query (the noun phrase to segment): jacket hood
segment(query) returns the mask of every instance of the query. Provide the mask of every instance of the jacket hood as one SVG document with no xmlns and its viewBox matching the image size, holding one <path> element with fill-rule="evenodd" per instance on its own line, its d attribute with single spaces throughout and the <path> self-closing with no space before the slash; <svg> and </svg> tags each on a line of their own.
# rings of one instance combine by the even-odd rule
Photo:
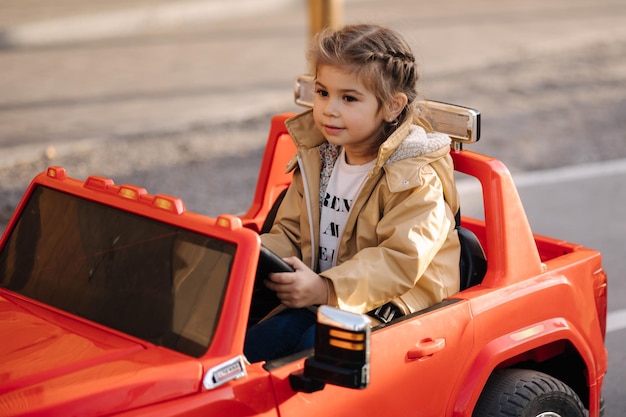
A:
<svg viewBox="0 0 626 417">
<path fill-rule="evenodd" d="M 438 150 L 444 149 L 447 154 L 451 140 L 447 135 L 439 133 L 428 133 L 420 126 L 413 124 L 413 119 L 404 123 L 390 135 L 380 147 L 378 153 L 376 167 L 380 168 L 403 159 L 419 157 L 434 153 L 432 157 L 436 158 L 440 157 Z M 316 128 L 311 109 L 286 120 L 286 126 L 297 147 L 308 149 L 321 145 L 327 142 L 322 133 Z"/>
<path fill-rule="evenodd" d="M 439 150 L 449 151 L 449 147 L 451 140 L 448 135 L 437 133 L 427 133 L 422 127 L 415 125 L 410 125 L 408 128 L 408 134 L 393 151 L 383 164 L 385 166 L 404 159 L 420 157 L 430 155 L 435 158 L 439 157 Z M 384 151 L 379 153 L 379 160 L 384 155 Z"/>
</svg>

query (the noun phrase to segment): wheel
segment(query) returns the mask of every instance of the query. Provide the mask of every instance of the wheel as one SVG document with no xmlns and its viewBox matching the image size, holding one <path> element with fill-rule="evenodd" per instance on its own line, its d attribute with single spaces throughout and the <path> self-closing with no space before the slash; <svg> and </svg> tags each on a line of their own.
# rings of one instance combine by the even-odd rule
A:
<svg viewBox="0 0 626 417">
<path fill-rule="evenodd" d="M 563 382 L 546 374 L 532 370 L 516 369 L 496 370 L 489 379 L 471 416 L 480 417 L 585 417 L 586 413 L 584 406 L 575 392 Z"/>
<path fill-rule="evenodd" d="M 267 288 L 263 282 L 267 278 L 269 273 L 276 272 L 292 272 L 295 270 L 281 258 L 273 252 L 262 245 L 258 262 L 253 294 L 251 308 L 248 322 L 248 326 L 254 325 L 280 304 L 280 301 L 274 292 Z"/>
</svg>

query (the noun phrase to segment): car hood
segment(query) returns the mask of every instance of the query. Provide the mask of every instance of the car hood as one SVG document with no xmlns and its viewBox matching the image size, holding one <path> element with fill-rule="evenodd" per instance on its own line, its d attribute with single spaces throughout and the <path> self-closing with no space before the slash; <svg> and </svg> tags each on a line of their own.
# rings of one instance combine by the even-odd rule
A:
<svg viewBox="0 0 626 417">
<path fill-rule="evenodd" d="M 186 395 L 199 391 L 203 365 L 197 360 L 178 353 L 130 338 L 82 320 L 57 312 L 2 291 L 0 297 L 0 416 L 22 415 L 25 411 L 29 415 L 47 415 L 54 414 L 87 416 L 106 414 Z"/>
</svg>

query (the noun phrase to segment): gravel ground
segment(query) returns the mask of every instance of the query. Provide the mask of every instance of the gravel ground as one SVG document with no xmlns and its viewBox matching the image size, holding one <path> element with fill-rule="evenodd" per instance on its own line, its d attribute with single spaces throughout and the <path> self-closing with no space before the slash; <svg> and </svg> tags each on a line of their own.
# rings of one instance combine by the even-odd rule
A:
<svg viewBox="0 0 626 417">
<path fill-rule="evenodd" d="M 548 54 L 481 69 L 455 78 L 464 82 L 450 98 L 452 102 L 463 103 L 481 110 L 484 140 L 476 146 L 477 150 L 503 160 L 511 171 L 524 171 L 550 168 L 626 157 L 626 43 L 598 44 L 557 55 Z M 434 88 L 443 90 L 449 81 L 445 78 L 433 80 Z"/>
<path fill-rule="evenodd" d="M 4 112 L 2 141 L 18 140 L 11 132 L 22 131 L 25 138 L 37 130 L 29 124 L 64 116 L 66 133 L 92 124 L 102 132 L 108 122 L 97 123 L 107 108 L 112 114 L 154 111 L 154 120 L 132 122 L 146 128 L 141 133 L 125 131 L 99 139 L 78 139 L 71 142 L 41 145 L 39 158 L 29 158 L 29 162 L 0 167 L 0 230 L 4 227 L 31 178 L 50 165 L 63 165 L 72 177 L 83 179 L 90 175 L 114 176 L 115 183 L 130 183 L 146 187 L 150 193 L 168 193 L 182 198 L 189 210 L 210 215 L 244 212 L 250 204 L 272 113 L 294 110 L 277 99 L 266 114 L 238 122 L 198 124 L 191 119 L 193 111 L 181 107 L 182 101 L 167 102 L 169 92 L 176 99 L 188 96 L 206 101 L 191 102 L 188 109 L 202 108 L 216 91 L 215 101 L 224 100 L 230 93 L 218 84 L 229 77 L 237 80 L 237 74 L 204 76 L 213 67 L 200 58 L 213 52 L 229 61 L 229 68 L 245 69 L 263 57 L 255 50 L 237 57 L 228 55 L 228 42 L 251 42 L 230 36 L 244 28 L 260 40 L 286 48 L 301 48 L 299 38 L 288 43 L 285 38 L 302 35 L 294 17 L 282 19 L 290 24 L 278 26 L 279 16 L 275 22 L 258 20 L 239 22 L 177 38 L 182 47 L 167 38 L 158 37 L 131 42 L 103 43 L 89 49 L 80 46 L 7 51 L 0 61 L 12 64 L 2 76 L 9 99 L 0 106 L 0 114 Z M 448 56 L 440 56 L 445 63 L 432 73 L 426 65 L 420 87 L 424 96 L 481 110 L 483 138 L 470 149 L 501 159 L 513 172 L 533 171 L 626 157 L 626 37 L 611 39 L 592 31 L 584 42 L 569 42 L 566 36 L 559 43 L 537 48 L 537 40 L 518 43 L 519 53 L 497 59 L 483 58 L 457 64 Z M 433 16 L 402 18 L 395 9 L 387 12 L 396 17 L 381 15 L 411 39 L 438 36 L 430 22 L 451 22 L 449 36 L 464 39 L 466 20 L 452 12 L 448 18 Z M 537 21 L 545 31 L 556 17 L 549 15 L 551 5 L 542 12 L 519 12 L 516 16 L 520 28 L 533 28 L 521 20 Z M 587 5 L 581 0 L 568 12 L 555 8 L 561 26 L 584 19 Z M 276 90 L 276 81 L 287 77 L 267 70 L 249 84 L 263 91 L 263 84 Z M 35 66 L 52 61 L 54 77 L 33 88 L 26 88 L 38 79 Z M 165 125 L 153 128 L 168 119 L 154 110 L 171 113 L 178 105 L 180 117 L 189 116 L 176 129 Z M 84 74 L 84 66 L 95 60 L 101 64 L 93 67 L 93 80 L 85 77 L 69 87 L 54 84 L 64 77 L 71 81 Z M 378 2 L 351 2 L 349 13 L 366 13 L 369 7 L 378 12 Z M 477 5 L 471 11 L 492 22 L 493 4 Z M 624 9 L 619 4 L 604 0 L 601 16 L 613 17 L 611 11 Z M 183 72 L 179 59 L 165 60 L 179 49 L 186 63 Z M 134 93 L 145 90 L 142 104 L 134 108 Z M 437 60 L 437 45 L 426 45 L 431 60 Z M 441 39 L 447 49 L 454 49 L 455 39 Z M 275 68 L 289 66 L 285 55 Z M 128 89 L 141 80 L 152 84 Z M 475 34 L 489 37 L 489 27 Z M 187 78 L 208 83 L 199 87 Z M 293 74 L 299 70 L 288 67 L 285 73 Z M 132 67 L 132 72 L 122 73 L 124 67 Z M 164 99 L 163 111 L 156 99 Z M 500 34 L 506 24 L 498 22 Z M 108 62 L 118 56 L 119 62 Z M 111 130 L 120 126 L 111 123 Z"/>
<path fill-rule="evenodd" d="M 214 128 L 209 131 L 201 130 L 176 134 L 119 140 L 108 140 L 103 143 L 87 142 L 76 145 L 67 151 L 48 148 L 37 161 L 0 170 L 0 193 L 3 197 L 0 207 L 0 224 L 4 227 L 27 185 L 35 173 L 44 171 L 49 165 L 62 165 L 73 178 L 83 179 L 90 175 L 105 175 L 109 172 L 117 172 L 114 181 L 118 184 L 129 183 L 145 187 L 149 192 L 170 194 L 182 198 L 188 210 L 211 215 L 243 212 L 251 202 L 270 119 L 268 114 L 267 120 L 246 122 L 243 126 L 223 126 Z"/>
</svg>

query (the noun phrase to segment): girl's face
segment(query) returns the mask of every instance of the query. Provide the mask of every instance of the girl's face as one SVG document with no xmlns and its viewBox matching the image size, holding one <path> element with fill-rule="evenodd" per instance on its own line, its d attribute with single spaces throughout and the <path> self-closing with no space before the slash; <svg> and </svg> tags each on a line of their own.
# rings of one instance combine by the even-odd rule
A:
<svg viewBox="0 0 626 417">
<path fill-rule="evenodd" d="M 315 88 L 315 95 L 313 109 L 313 116 L 317 127 L 329 143 L 344 146 L 347 162 L 356 165 L 367 163 L 375 158 L 381 137 L 385 113 L 379 104 L 375 95 L 354 75 L 340 68 L 327 65 L 318 66 Z"/>
</svg>

